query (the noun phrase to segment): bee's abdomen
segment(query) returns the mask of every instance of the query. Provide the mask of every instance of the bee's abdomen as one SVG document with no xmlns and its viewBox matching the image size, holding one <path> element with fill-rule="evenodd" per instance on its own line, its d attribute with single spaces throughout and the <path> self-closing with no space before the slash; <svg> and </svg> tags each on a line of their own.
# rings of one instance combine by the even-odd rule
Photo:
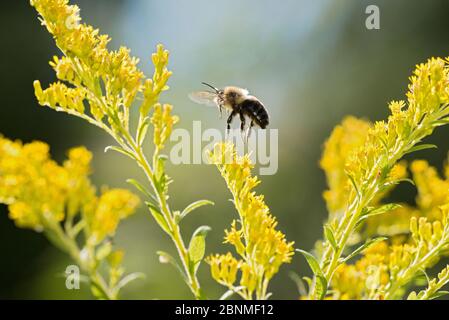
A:
<svg viewBox="0 0 449 320">
<path fill-rule="evenodd" d="M 269 122 L 269 116 L 267 111 L 260 101 L 255 98 L 251 99 L 248 99 L 241 103 L 241 110 L 251 118 L 260 128 L 264 129 L 268 126 Z"/>
</svg>

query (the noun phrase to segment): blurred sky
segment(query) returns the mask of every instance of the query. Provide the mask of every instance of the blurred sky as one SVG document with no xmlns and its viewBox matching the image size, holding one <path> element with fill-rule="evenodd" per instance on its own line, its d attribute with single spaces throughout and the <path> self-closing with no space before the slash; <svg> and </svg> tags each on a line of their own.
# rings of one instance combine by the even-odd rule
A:
<svg viewBox="0 0 449 320">
<path fill-rule="evenodd" d="M 421 1 L 400 0 L 394 1 L 321 0 L 317 1 L 207 1 L 82 0 L 72 2 L 79 5 L 84 21 L 97 27 L 112 37 L 111 49 L 125 44 L 141 61 L 141 67 L 147 75 L 152 73 L 150 57 L 158 43 L 162 43 L 171 51 L 170 68 L 175 72 L 169 83 L 171 90 L 164 94 L 162 101 L 174 104 L 176 113 L 182 118 L 179 126 L 191 130 L 193 120 L 201 120 L 204 127 L 225 129 L 224 119 L 219 119 L 216 110 L 201 107 L 189 101 L 186 94 L 201 88 L 200 81 L 206 81 L 220 87 L 232 84 L 247 88 L 265 103 L 272 118 L 270 126 L 279 130 L 279 172 L 273 176 L 264 176 L 258 191 L 264 194 L 273 214 L 279 218 L 279 227 L 298 248 L 310 249 L 321 236 L 321 226 L 327 214 L 321 194 L 325 187 L 325 178 L 318 166 L 322 145 L 332 129 L 346 115 L 350 114 L 374 120 L 386 118 L 388 100 L 404 98 L 409 77 L 415 65 L 432 56 L 449 56 L 449 0 Z M 124 182 L 129 177 L 144 178 L 134 164 L 118 155 L 104 154 L 102 149 L 112 142 L 105 134 L 77 119 L 38 106 L 33 95 L 32 80 L 39 79 L 46 85 L 55 79 L 47 62 L 57 51 L 51 38 L 37 20 L 36 14 L 26 1 L 4 2 L 0 15 L 0 29 L 2 33 L 2 49 L 0 53 L 2 105 L 0 109 L 0 132 L 7 137 L 27 141 L 38 139 L 48 142 L 56 159 L 62 160 L 67 149 L 76 145 L 85 145 L 95 153 L 93 181 L 98 185 L 127 186 Z M 4 253 L 0 261 L 0 298 L 89 298 L 88 290 L 70 292 L 65 289 L 63 279 L 58 276 L 70 261 L 46 242 L 40 234 L 18 229 L 8 220 L 6 208 L 0 206 L 0 250 Z M 170 243 L 142 207 L 138 214 L 124 223 L 117 235 L 116 243 L 127 250 L 126 264 L 128 271 L 141 271 L 147 274 L 146 280 L 130 285 L 124 292 L 124 298 L 192 298 L 175 271 L 158 263 L 155 251 L 160 250 L 174 252 Z M 207 253 L 224 252 L 231 248 L 222 242 L 224 231 L 236 216 L 223 180 L 213 167 L 204 165 L 171 166 L 167 169 L 175 181 L 170 190 L 172 208 L 182 208 L 194 200 L 206 198 L 215 201 L 217 206 L 199 210 L 187 218 L 183 226 L 186 239 L 198 225 L 209 224 L 213 230 L 208 239 Z M 303 275 L 310 273 L 299 255 L 291 265 L 284 266 L 272 283 L 273 298 L 292 299 L 297 296 L 295 286 L 288 275 L 291 270 Z M 435 165 L 441 166 L 449 146 L 446 129 L 441 129 L 429 140 L 439 145 L 440 149 L 420 153 Z M 365 7 L 376 3 L 381 9 L 381 30 L 365 29 Z M 209 297 L 217 297 L 224 291 L 210 279 L 208 267 L 203 265 L 200 271 L 201 280 Z M 414 189 L 404 186 L 393 196 L 413 202 Z"/>
</svg>

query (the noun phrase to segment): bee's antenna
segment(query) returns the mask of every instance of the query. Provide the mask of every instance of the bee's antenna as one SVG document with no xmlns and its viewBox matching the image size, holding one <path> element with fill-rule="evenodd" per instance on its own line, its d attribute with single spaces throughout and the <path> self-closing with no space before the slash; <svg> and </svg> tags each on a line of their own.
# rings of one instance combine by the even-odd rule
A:
<svg viewBox="0 0 449 320">
<path fill-rule="evenodd" d="M 207 83 L 203 82 L 202 83 L 202 84 L 207 86 L 213 89 L 215 89 L 213 90 L 217 93 L 220 91 L 218 89 L 211 85 Z"/>
</svg>

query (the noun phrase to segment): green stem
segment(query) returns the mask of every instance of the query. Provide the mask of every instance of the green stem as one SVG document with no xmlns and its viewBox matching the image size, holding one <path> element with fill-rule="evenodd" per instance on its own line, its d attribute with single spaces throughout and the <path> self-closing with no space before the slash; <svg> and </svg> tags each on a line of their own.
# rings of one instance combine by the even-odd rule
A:
<svg viewBox="0 0 449 320">
<path fill-rule="evenodd" d="M 157 198 L 159 206 L 171 232 L 170 236 L 173 242 L 174 243 L 183 266 L 184 271 L 188 281 L 188 285 L 196 299 L 203 299 L 199 282 L 195 274 L 191 271 L 188 251 L 182 238 L 179 227 L 170 211 L 167 203 L 165 194 L 157 189 L 153 172 L 140 146 L 138 146 L 130 134 L 126 130 L 125 138 L 131 147 L 131 151 L 140 166 L 146 175 Z M 158 151 L 157 149 L 154 154 L 154 160 L 157 155 Z"/>
<path fill-rule="evenodd" d="M 112 293 L 112 289 L 108 287 L 106 283 L 103 278 L 94 266 L 93 260 L 85 261 L 81 258 L 81 253 L 75 240 L 66 234 L 58 223 L 46 219 L 46 225 L 45 232 L 48 238 L 54 245 L 70 255 L 70 256 L 80 268 L 88 274 L 91 283 L 96 286 L 103 295 L 103 299 L 112 300 L 118 299 L 116 295 Z"/>
</svg>

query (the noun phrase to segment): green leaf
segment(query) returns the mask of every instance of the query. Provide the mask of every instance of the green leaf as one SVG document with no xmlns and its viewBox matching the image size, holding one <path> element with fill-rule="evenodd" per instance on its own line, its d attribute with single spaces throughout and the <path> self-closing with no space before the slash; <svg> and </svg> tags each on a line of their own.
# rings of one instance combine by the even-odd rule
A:
<svg viewBox="0 0 449 320">
<path fill-rule="evenodd" d="M 290 279 L 295 282 L 296 285 L 299 293 L 302 296 L 306 296 L 307 294 L 307 290 L 306 290 L 304 282 L 298 274 L 292 271 L 290 271 L 289 274 Z"/>
<path fill-rule="evenodd" d="M 398 180 L 397 179 L 397 183 L 403 182 L 407 182 L 413 185 L 414 187 L 415 185 L 415 183 L 412 179 L 408 178 L 403 178 Z"/>
<path fill-rule="evenodd" d="M 356 184 L 353 176 L 351 175 L 347 175 L 347 176 L 350 180 L 356 192 L 358 198 L 360 198 L 360 195 L 359 190 Z"/>
<path fill-rule="evenodd" d="M 417 293 L 414 291 L 410 292 L 410 293 L 407 298 L 407 300 L 417 300 Z"/>
<path fill-rule="evenodd" d="M 301 253 L 306 259 L 314 275 L 321 275 L 323 274 L 318 261 L 317 260 L 313 255 L 308 252 L 304 250 L 298 249 L 296 249 L 296 251 Z"/>
<path fill-rule="evenodd" d="M 141 146 L 143 143 L 146 136 L 147 131 L 150 123 L 150 119 L 149 117 L 145 117 L 140 126 L 138 129 L 137 135 L 137 139 L 136 140 L 139 146 Z"/>
<path fill-rule="evenodd" d="M 175 267 L 175 269 L 179 272 L 183 279 L 188 285 L 189 283 L 188 279 L 187 277 L 183 271 L 183 269 L 179 266 L 174 258 L 169 254 L 163 251 L 157 251 L 157 255 L 159 256 L 159 261 L 164 264 L 168 263 Z"/>
<path fill-rule="evenodd" d="M 376 208 L 374 207 L 370 207 L 369 209 L 362 211 L 362 214 L 357 222 L 354 228 L 358 228 L 367 218 L 381 214 L 385 212 L 393 210 L 398 208 L 402 206 L 401 205 L 393 203 L 384 205 L 381 206 Z"/>
<path fill-rule="evenodd" d="M 119 290 L 131 282 L 138 279 L 143 279 L 146 277 L 144 273 L 139 272 L 135 272 L 130 274 L 129 274 L 122 278 L 119 282 L 114 289 L 118 292 Z"/>
<path fill-rule="evenodd" d="M 326 225 L 324 227 L 324 234 L 327 240 L 328 240 L 332 247 L 335 251 L 338 250 L 338 245 L 335 239 L 335 237 L 333 231 L 330 226 Z"/>
<path fill-rule="evenodd" d="M 438 291 L 436 292 L 429 297 L 429 300 L 437 299 L 438 298 L 449 294 L 449 291 Z"/>
<path fill-rule="evenodd" d="M 378 242 L 386 240 L 387 239 L 389 239 L 385 237 L 378 237 L 376 238 L 367 240 L 364 244 L 360 246 L 356 249 L 353 252 L 343 259 L 343 262 L 346 262 L 360 253 L 374 244 Z"/>
<path fill-rule="evenodd" d="M 167 187 L 170 182 L 167 175 L 165 173 L 165 161 L 167 160 L 167 156 L 165 155 L 159 155 L 157 158 L 156 164 L 154 170 L 155 168 L 155 185 L 159 193 L 166 193 L 167 189 Z"/>
<path fill-rule="evenodd" d="M 313 284 L 313 280 L 309 277 L 305 276 L 301 278 L 306 282 L 308 286 L 308 287 L 309 292 Z"/>
<path fill-rule="evenodd" d="M 157 160 L 155 171 L 158 176 L 159 174 L 159 176 L 163 174 L 165 170 L 165 161 L 169 158 L 165 155 L 163 154 L 159 154 L 161 155 L 158 155 Z"/>
<path fill-rule="evenodd" d="M 401 205 L 393 203 L 389 203 L 391 204 L 386 204 L 376 208 L 369 210 L 360 217 L 357 223 L 358 224 L 359 224 L 366 219 L 370 217 L 385 213 L 385 212 L 393 210 L 401 207 Z"/>
<path fill-rule="evenodd" d="M 432 125 L 437 127 L 440 126 L 445 125 L 449 123 L 449 119 L 447 118 L 444 119 L 436 120 L 430 123 L 432 124 Z"/>
<path fill-rule="evenodd" d="M 99 247 L 96 251 L 96 259 L 99 261 L 101 261 L 105 259 L 112 251 L 112 245 L 110 241 L 107 241 Z"/>
<path fill-rule="evenodd" d="M 104 152 L 108 152 L 108 151 L 112 150 L 125 155 L 129 157 L 134 160 L 136 160 L 135 159 L 134 155 L 130 152 L 125 150 L 122 148 L 118 146 L 107 146 L 104 150 Z"/>
<path fill-rule="evenodd" d="M 154 218 L 160 227 L 169 235 L 171 235 L 171 231 L 169 226 L 163 215 L 156 206 L 155 206 L 150 202 L 145 202 Z"/>
<path fill-rule="evenodd" d="M 189 247 L 188 249 L 190 266 L 192 271 L 196 273 L 200 263 L 203 258 L 205 253 L 206 245 L 205 239 L 207 234 L 211 229 L 209 226 L 201 226 L 194 232 L 190 241 Z"/>
<path fill-rule="evenodd" d="M 326 294 L 327 290 L 327 281 L 323 273 L 317 260 L 313 255 L 306 251 L 300 249 L 296 249 L 296 251 L 297 251 L 304 255 L 309 265 L 315 276 L 316 281 L 315 284 L 315 288 L 316 294 L 319 299 L 323 299 Z M 312 283 L 309 283 L 309 287 L 310 287 Z"/>
<path fill-rule="evenodd" d="M 315 288 L 317 297 L 321 300 L 322 299 L 325 297 L 327 290 L 327 281 L 323 275 L 317 275 L 316 278 Z"/>
<path fill-rule="evenodd" d="M 127 179 L 126 182 L 130 184 L 131 184 L 142 193 L 148 197 L 152 199 L 156 202 L 157 202 L 157 200 L 153 194 L 144 186 L 141 183 L 134 179 Z"/>
<path fill-rule="evenodd" d="M 214 202 L 207 200 L 199 200 L 190 204 L 181 212 L 179 216 L 179 220 L 182 220 L 185 216 L 194 210 L 202 206 L 209 205 L 214 205 Z"/>
<path fill-rule="evenodd" d="M 437 146 L 433 144 L 419 144 L 421 145 L 416 145 L 405 152 L 404 155 L 407 154 L 414 152 L 428 149 L 437 148 Z"/>
<path fill-rule="evenodd" d="M 220 300 L 226 300 L 231 297 L 231 296 L 244 288 L 243 286 L 238 286 L 240 287 L 236 287 L 225 292 L 219 299 Z"/>
</svg>

